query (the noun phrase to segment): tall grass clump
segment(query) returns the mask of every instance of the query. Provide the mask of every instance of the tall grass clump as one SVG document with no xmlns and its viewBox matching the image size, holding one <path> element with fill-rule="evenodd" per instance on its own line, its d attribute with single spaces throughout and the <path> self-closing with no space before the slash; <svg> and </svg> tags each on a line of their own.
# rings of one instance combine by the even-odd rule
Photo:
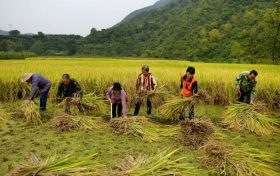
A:
<svg viewBox="0 0 280 176">
<path fill-rule="evenodd" d="M 228 107 L 224 115 L 224 123 L 229 126 L 229 128 L 235 129 L 242 132 L 247 131 L 260 135 L 269 135 L 278 130 L 275 126 L 279 124 L 279 120 L 271 118 L 264 114 L 260 113 L 260 112 L 264 111 L 258 106 L 254 105 L 250 105 L 243 103 L 239 104 L 235 104 Z"/>
<path fill-rule="evenodd" d="M 150 156 L 144 156 L 140 155 L 136 157 L 130 156 L 130 155 L 126 157 L 124 161 L 119 164 L 116 165 L 116 170 L 113 175 L 120 176 L 126 175 L 133 176 L 148 176 L 152 175 L 159 176 L 182 175 L 192 175 L 196 172 L 194 172 L 195 168 L 190 165 L 190 164 L 183 161 L 185 158 L 183 157 L 175 159 L 171 159 L 171 157 L 179 150 L 178 149 L 174 150 L 166 150 Z"/>
<path fill-rule="evenodd" d="M 97 162 L 94 158 L 97 155 L 95 154 L 91 156 L 86 158 L 76 159 L 72 156 L 70 155 L 64 156 L 66 157 L 59 158 L 56 156 L 50 157 L 45 160 L 43 160 L 39 157 L 35 155 L 32 155 L 30 159 L 15 167 L 10 173 L 11 176 L 74 176 L 72 175 L 81 176 L 101 175 L 103 175 L 99 173 L 99 169 L 103 166 Z"/>
<path fill-rule="evenodd" d="M 29 57 L 33 57 L 37 56 L 33 53 L 27 52 L 0 52 L 0 60 L 15 60 L 24 59 Z"/>
<path fill-rule="evenodd" d="M 262 175 L 264 176 L 279 175 L 275 167 L 271 156 L 265 152 L 259 150 L 254 148 L 252 148 L 247 145 L 242 145 L 241 147 L 237 148 L 228 145 L 224 146 L 213 141 L 206 143 L 206 145 L 202 147 L 204 155 L 200 157 L 203 165 L 208 168 L 215 168 L 219 175 L 234 175 L 239 176 L 250 175 L 255 176 Z"/>
<path fill-rule="evenodd" d="M 42 120 L 38 106 L 39 105 L 37 105 L 32 101 L 26 100 L 25 102 L 24 100 L 20 108 L 20 112 L 23 118 L 25 118 L 26 122 L 29 124 L 38 125 L 42 124 Z"/>
</svg>

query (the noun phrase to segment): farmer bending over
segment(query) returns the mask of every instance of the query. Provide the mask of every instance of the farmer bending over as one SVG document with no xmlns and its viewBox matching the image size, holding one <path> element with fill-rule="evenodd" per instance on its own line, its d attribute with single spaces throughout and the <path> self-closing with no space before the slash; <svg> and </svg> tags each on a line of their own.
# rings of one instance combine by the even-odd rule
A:
<svg viewBox="0 0 280 176">
<path fill-rule="evenodd" d="M 58 103 L 62 102 L 64 99 L 69 98 L 71 98 L 68 100 L 71 100 L 73 98 L 80 112 L 83 112 L 83 108 L 80 102 L 83 95 L 83 91 L 82 89 L 76 80 L 72 78 L 70 78 L 69 74 L 63 74 L 61 82 L 59 84 L 56 98 L 57 102 Z M 71 113 L 70 108 L 70 104 L 66 99 L 65 112 L 66 113 L 70 114 Z"/>
<path fill-rule="evenodd" d="M 152 106 L 151 98 L 153 94 L 154 94 L 157 87 L 157 85 L 155 77 L 150 73 L 149 72 L 149 66 L 145 65 L 143 66 L 142 67 L 142 72 L 138 77 L 136 84 L 136 91 L 137 97 L 135 107 L 134 115 L 137 116 L 139 113 L 140 107 L 142 103 L 145 96 L 147 96 L 147 115 L 150 116 L 151 116 Z"/>
<path fill-rule="evenodd" d="M 197 96 L 198 88 L 198 84 L 196 78 L 194 77 L 195 73 L 195 68 L 190 66 L 190 67 L 187 68 L 186 73 L 186 74 L 181 77 L 181 84 L 180 86 L 181 90 L 181 94 L 183 98 L 186 97 L 186 98 L 194 96 Z M 190 120 L 194 119 L 194 104 L 191 102 L 189 105 L 189 118 Z M 180 112 L 180 118 L 179 116 L 180 123 L 184 121 L 185 119 L 185 112 L 183 111 L 184 112 Z"/>
<path fill-rule="evenodd" d="M 256 87 L 257 83 L 256 79 L 255 79 L 258 75 L 257 71 L 253 70 L 251 71 L 245 71 L 240 74 L 236 77 L 236 86 L 237 94 L 238 96 L 237 101 L 249 104 L 253 104 L 253 101 L 255 97 L 256 93 Z"/>
<path fill-rule="evenodd" d="M 116 118 L 118 114 L 118 117 L 120 117 L 123 115 L 124 118 L 128 117 L 127 116 L 127 110 L 126 97 L 126 93 L 123 88 L 122 88 L 120 83 L 116 82 L 117 83 L 114 83 L 112 87 L 109 88 L 106 94 L 106 97 L 112 104 L 111 110 L 112 114 L 111 113 L 112 118 Z M 117 110 L 117 114 L 116 112 Z"/>
<path fill-rule="evenodd" d="M 39 74 L 31 73 L 26 73 L 22 76 L 21 81 L 22 82 L 26 82 L 32 84 L 32 88 L 30 92 L 29 99 L 31 101 L 33 101 L 36 95 L 37 90 L 39 89 L 40 91 L 40 109 L 41 111 L 45 111 L 46 109 L 48 94 L 51 87 L 51 81 Z"/>
</svg>

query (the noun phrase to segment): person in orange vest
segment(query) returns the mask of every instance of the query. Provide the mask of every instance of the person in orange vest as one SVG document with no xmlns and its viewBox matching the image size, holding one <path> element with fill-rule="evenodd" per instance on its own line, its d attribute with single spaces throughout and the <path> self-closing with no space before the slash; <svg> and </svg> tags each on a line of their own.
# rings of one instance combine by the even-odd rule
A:
<svg viewBox="0 0 280 176">
<path fill-rule="evenodd" d="M 195 73 L 195 68 L 191 66 L 189 66 L 186 71 L 186 74 L 181 77 L 181 95 L 184 99 L 184 97 L 198 96 L 197 94 L 198 90 L 198 86 L 197 79 L 194 77 Z M 189 118 L 190 120 L 194 119 L 194 104 L 191 102 L 189 105 Z M 184 112 L 180 112 L 180 116 L 179 118 L 180 122 L 184 121 L 185 119 L 185 114 Z"/>
</svg>

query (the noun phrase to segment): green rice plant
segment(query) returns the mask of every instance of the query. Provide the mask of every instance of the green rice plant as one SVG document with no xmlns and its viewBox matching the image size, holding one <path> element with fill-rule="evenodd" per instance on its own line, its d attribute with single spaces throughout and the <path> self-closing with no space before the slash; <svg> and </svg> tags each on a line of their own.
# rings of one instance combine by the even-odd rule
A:
<svg viewBox="0 0 280 176">
<path fill-rule="evenodd" d="M 193 167 L 188 163 L 182 162 L 185 158 L 183 157 L 175 159 L 171 159 L 171 157 L 179 150 L 177 149 L 173 150 L 166 150 L 150 156 L 142 156 L 140 155 L 137 157 L 130 156 L 126 157 L 124 161 L 119 164 L 116 165 L 117 170 L 113 174 L 119 176 L 125 175 L 134 176 L 147 176 L 151 175 L 160 176 L 181 175 L 194 175 L 195 171 L 194 173 L 195 168 Z"/>
<path fill-rule="evenodd" d="M 79 115 L 74 116 L 67 114 L 61 114 L 57 116 L 56 116 L 52 119 L 52 123 L 54 127 L 55 127 L 60 131 L 62 132 L 66 131 L 70 131 L 75 129 L 88 130 L 92 130 L 100 127 L 104 125 L 104 124 L 101 119 L 93 118 L 95 117 L 83 116 L 77 116 Z"/>
<path fill-rule="evenodd" d="M 42 124 L 42 122 L 40 112 L 38 106 L 32 101 L 27 100 L 25 101 L 24 101 L 20 108 L 20 111 L 22 115 L 25 119 L 28 124 L 38 125 Z"/>
<path fill-rule="evenodd" d="M 193 100 L 193 98 L 185 98 L 177 97 L 175 98 L 174 98 L 167 100 L 167 102 L 160 107 L 159 107 L 158 111 L 159 110 L 160 115 L 158 118 L 166 120 L 177 120 L 179 115 L 179 113 L 184 112 L 188 107 Z"/>
<path fill-rule="evenodd" d="M 159 139 L 159 135 L 154 131 L 146 127 L 148 123 L 146 118 L 142 117 L 131 117 L 129 118 L 116 118 L 111 120 L 110 125 L 113 129 L 113 132 L 119 134 L 133 135 L 134 136 L 139 137 L 146 141 L 156 141 Z M 143 127 L 144 125 L 145 127 L 145 128 Z"/>
<path fill-rule="evenodd" d="M 260 175 L 267 176 L 276 175 L 274 176 L 280 175 L 274 165 L 275 165 L 273 161 L 271 156 L 267 153 L 254 148 L 252 148 L 247 145 L 243 145 L 238 148 L 234 148 L 233 146 L 227 145 L 224 146 L 213 141 L 211 141 L 201 148 L 204 150 L 204 155 L 200 158 L 204 166 L 210 168 L 215 168 L 219 175 L 235 175 L 239 176 L 248 175 L 256 176 Z"/>
<path fill-rule="evenodd" d="M 99 173 L 99 169 L 103 166 L 97 162 L 94 158 L 97 155 L 95 154 L 89 157 L 79 159 L 75 159 L 73 156 L 69 155 L 59 158 L 56 156 L 50 157 L 45 160 L 43 160 L 37 156 L 36 155 L 32 155 L 30 159 L 15 167 L 10 173 L 11 176 L 82 176 L 101 175 L 103 175 Z"/>
<path fill-rule="evenodd" d="M 235 104 L 228 107 L 224 115 L 224 123 L 229 126 L 229 128 L 235 129 L 239 131 L 247 131 L 260 135 L 269 135 L 276 131 L 278 130 L 275 126 L 279 124 L 279 122 L 277 119 L 269 118 L 267 115 L 259 113 L 258 111 L 260 111 L 257 107 L 257 106 L 245 104 L 246 103 L 243 103 L 239 104 Z"/>
</svg>

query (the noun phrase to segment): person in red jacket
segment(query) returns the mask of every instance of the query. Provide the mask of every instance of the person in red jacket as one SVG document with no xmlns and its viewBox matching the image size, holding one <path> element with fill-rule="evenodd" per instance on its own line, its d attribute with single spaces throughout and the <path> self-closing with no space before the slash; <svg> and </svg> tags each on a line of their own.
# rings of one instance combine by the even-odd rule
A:
<svg viewBox="0 0 280 176">
<path fill-rule="evenodd" d="M 186 74 L 181 77 L 181 86 L 180 84 L 181 91 L 181 95 L 184 99 L 184 97 L 188 97 L 197 96 L 198 89 L 198 85 L 197 80 L 194 76 L 195 74 L 195 68 L 191 66 L 187 68 L 186 73 Z M 191 102 L 189 105 L 189 118 L 190 120 L 194 119 L 194 104 Z M 185 119 L 185 114 L 184 112 L 180 112 L 180 116 L 179 119 L 180 121 L 184 121 Z"/>
</svg>

